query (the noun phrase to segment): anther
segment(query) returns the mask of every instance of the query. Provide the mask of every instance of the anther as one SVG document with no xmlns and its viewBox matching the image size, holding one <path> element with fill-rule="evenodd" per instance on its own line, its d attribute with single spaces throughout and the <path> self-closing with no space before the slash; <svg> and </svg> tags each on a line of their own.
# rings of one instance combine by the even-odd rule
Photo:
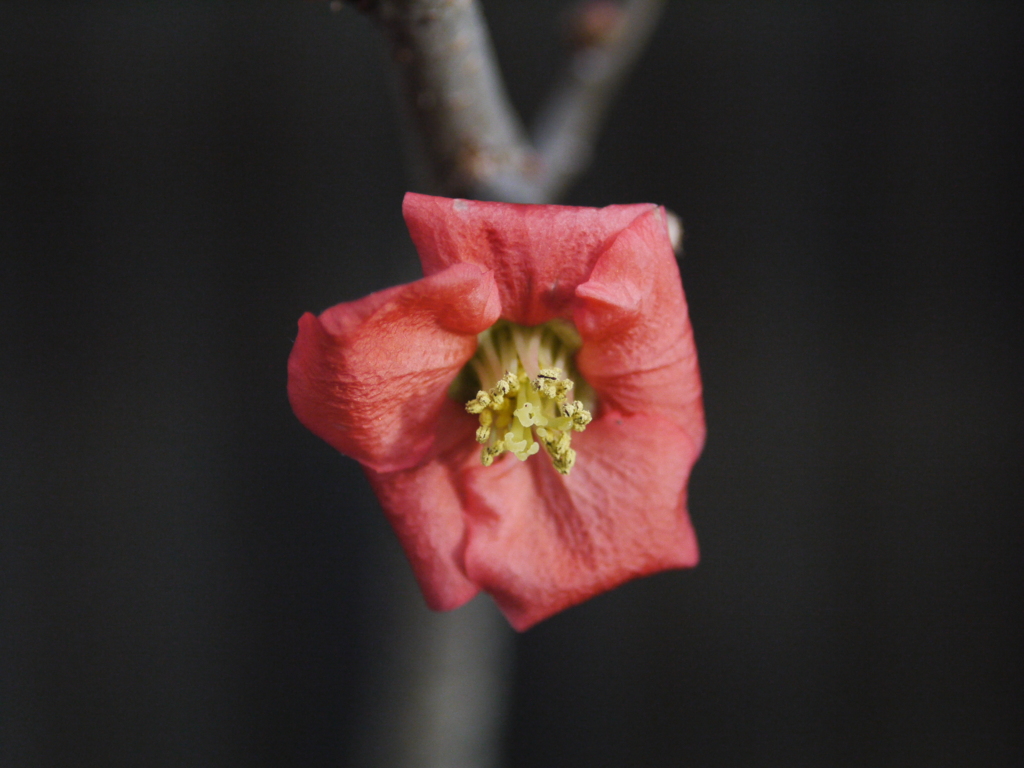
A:
<svg viewBox="0 0 1024 768">
<path fill-rule="evenodd" d="M 473 365 L 481 384 L 495 383 L 489 390 L 479 390 L 475 398 L 466 403 L 467 411 L 480 417 L 475 439 L 482 445 L 481 464 L 489 466 L 507 450 L 522 461 L 539 452 L 542 445 L 558 472 L 567 474 L 575 463 L 576 453 L 570 446 L 571 432 L 583 430 L 591 420 L 591 415 L 581 403 L 568 401 L 568 396 L 574 386 L 561 367 L 550 366 L 553 361 L 563 366 L 573 350 L 558 346 L 560 337 L 542 328 L 525 328 L 506 324 L 497 326 L 480 343 L 480 351 Z M 548 367 L 538 367 L 538 355 L 546 363 Z M 525 369 L 537 371 L 536 377 L 531 379 Z M 520 357 L 524 354 L 529 358 L 527 366 Z"/>
</svg>

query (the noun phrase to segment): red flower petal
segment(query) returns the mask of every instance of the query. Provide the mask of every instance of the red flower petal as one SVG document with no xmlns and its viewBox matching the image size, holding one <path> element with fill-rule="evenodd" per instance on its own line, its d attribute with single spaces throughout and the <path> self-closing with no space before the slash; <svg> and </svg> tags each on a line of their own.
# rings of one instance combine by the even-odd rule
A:
<svg viewBox="0 0 1024 768">
<path fill-rule="evenodd" d="M 632 221 L 600 256 L 587 281 L 575 290 L 578 301 L 573 319 L 584 343 L 575 361 L 582 376 L 594 389 L 603 408 L 630 413 L 662 413 L 684 430 L 698 449 L 704 445 L 705 429 L 700 377 L 692 331 L 675 257 L 667 231 L 663 210 L 654 208 Z"/>
<path fill-rule="evenodd" d="M 466 420 L 464 411 L 453 407 L 446 394 L 451 381 L 476 351 L 476 336 L 499 318 L 500 306 L 493 275 L 477 266 L 462 263 L 417 282 L 385 290 L 356 301 L 335 306 L 318 318 L 306 313 L 299 321 L 299 334 L 289 360 L 289 397 L 294 411 L 304 425 L 342 453 L 379 472 L 401 470 L 419 464 L 435 444 L 438 434 L 455 434 Z"/>
<path fill-rule="evenodd" d="M 548 205 L 523 205 L 451 199 L 407 193 L 404 200 L 403 213 L 426 274 L 431 275 L 455 263 L 474 263 L 495 271 L 505 319 L 524 325 L 537 325 L 558 317 L 571 319 L 571 306 L 576 286 L 586 280 L 596 260 L 609 241 L 639 216 L 655 208 L 652 204 L 614 205 L 599 209 Z"/>
<path fill-rule="evenodd" d="M 489 467 L 465 471 L 467 526 L 465 565 L 468 577 L 492 595 L 512 625 L 520 631 L 559 611 L 634 578 L 666 569 L 694 566 L 699 558 L 695 536 L 686 509 L 686 480 L 700 450 L 670 421 L 644 415 L 627 416 L 609 413 L 572 439 L 579 456 L 570 476 L 559 475 L 548 462 L 504 459 Z"/>
<path fill-rule="evenodd" d="M 367 468 L 366 473 L 385 512 L 402 545 L 427 604 L 432 610 L 451 610 L 466 603 L 479 592 L 479 587 L 467 578 L 463 570 L 463 551 L 465 544 L 465 528 L 462 502 L 457 491 L 454 479 L 460 466 L 469 461 L 479 462 L 476 445 L 470 450 L 462 449 L 408 470 L 383 474 Z M 470 422 L 466 437 L 470 443 L 473 426 Z"/>
</svg>

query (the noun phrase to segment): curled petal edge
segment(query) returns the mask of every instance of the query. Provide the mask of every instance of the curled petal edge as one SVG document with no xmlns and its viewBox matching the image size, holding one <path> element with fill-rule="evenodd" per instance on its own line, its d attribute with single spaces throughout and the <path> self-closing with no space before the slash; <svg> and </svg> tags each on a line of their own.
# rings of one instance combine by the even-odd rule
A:
<svg viewBox="0 0 1024 768">
<path fill-rule="evenodd" d="M 681 427 L 699 449 L 704 445 L 705 429 L 701 382 L 691 323 L 663 209 L 655 209 L 637 218 L 609 246 L 596 263 L 588 281 L 577 287 L 574 320 L 584 342 L 577 359 L 578 369 L 597 394 L 603 407 L 627 413 L 660 413 Z"/>
<path fill-rule="evenodd" d="M 570 318 L 574 289 L 587 278 L 596 260 L 610 242 L 639 217 L 658 208 L 652 204 L 613 205 L 602 208 L 501 203 L 454 199 L 407 193 L 403 203 L 403 215 L 427 275 L 432 274 L 454 263 L 476 263 L 496 271 L 505 319 L 524 325 L 537 325 L 559 317 Z"/>
<path fill-rule="evenodd" d="M 333 447 L 377 472 L 399 471 L 421 463 L 440 438 L 458 431 L 458 410 L 449 408 L 446 392 L 453 379 L 475 352 L 477 334 L 494 323 L 502 312 L 493 273 L 473 264 L 457 264 L 432 276 L 333 307 L 317 317 L 307 313 L 300 319 L 298 336 L 289 359 L 288 396 L 299 421 Z"/>
</svg>

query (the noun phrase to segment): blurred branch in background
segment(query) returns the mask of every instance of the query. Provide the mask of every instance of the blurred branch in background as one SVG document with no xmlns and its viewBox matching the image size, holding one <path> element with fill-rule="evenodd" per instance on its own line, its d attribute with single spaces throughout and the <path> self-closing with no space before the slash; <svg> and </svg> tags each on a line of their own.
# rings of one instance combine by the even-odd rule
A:
<svg viewBox="0 0 1024 768">
<path fill-rule="evenodd" d="M 553 203 L 589 162 L 600 124 L 615 94 L 650 37 L 664 4 L 662 0 L 631 0 L 625 3 L 595 0 L 578 4 L 568 20 L 571 55 L 554 91 L 540 113 L 531 142 L 506 93 L 483 16 L 477 4 L 468 0 L 364 0 L 354 3 L 380 23 L 394 63 L 419 174 L 426 189 L 436 194 L 518 202 Z"/>
<path fill-rule="evenodd" d="M 604 0 L 582 4 L 570 24 L 570 41 L 574 47 L 573 54 L 558 84 L 541 110 L 532 132 L 535 147 L 542 160 L 537 186 L 542 202 L 557 201 L 569 186 L 589 165 L 602 121 L 616 94 L 653 33 L 664 6 L 663 0 L 634 0 L 624 5 Z"/>
<path fill-rule="evenodd" d="M 531 141 L 505 91 L 483 14 L 473 0 L 350 0 L 378 23 L 387 41 L 396 74 L 421 191 L 448 196 L 535 203 L 553 203 L 589 163 L 602 120 L 617 91 L 649 39 L 664 5 L 663 0 L 633 0 L 623 3 L 595 0 L 578 4 L 568 18 L 569 60 L 539 116 Z M 394 593 L 387 649 L 383 649 L 380 684 L 364 725 L 361 763 L 369 765 L 481 768 L 499 765 L 501 730 L 511 666 L 511 632 L 495 608 L 483 597 L 446 616 L 430 616 L 417 596 L 401 589 Z"/>
</svg>

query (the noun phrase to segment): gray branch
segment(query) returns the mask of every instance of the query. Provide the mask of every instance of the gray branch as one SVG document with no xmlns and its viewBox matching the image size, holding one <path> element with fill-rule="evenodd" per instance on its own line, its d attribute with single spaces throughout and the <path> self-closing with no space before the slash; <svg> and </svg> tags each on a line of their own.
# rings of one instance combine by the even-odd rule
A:
<svg viewBox="0 0 1024 768">
<path fill-rule="evenodd" d="M 664 6 L 663 0 L 632 0 L 624 6 L 622 19 L 605 44 L 581 49 L 575 52 L 561 80 L 540 112 L 533 133 L 535 146 L 541 159 L 541 172 L 535 183 L 540 192 L 539 196 L 547 200 L 557 200 L 572 181 L 589 166 L 600 128 L 608 109 L 630 70 L 646 46 L 656 26 Z"/>
<path fill-rule="evenodd" d="M 554 202 L 589 162 L 602 120 L 619 87 L 650 38 L 665 0 L 630 0 L 624 4 L 619 19 L 602 39 L 574 50 L 556 89 L 539 116 L 532 144 L 506 94 L 484 19 L 475 0 L 361 0 L 354 3 L 377 20 L 384 32 L 395 67 L 404 108 L 425 189 L 438 194 L 520 202 Z"/>
<path fill-rule="evenodd" d="M 476 2 L 469 0 L 381 0 L 368 9 L 382 27 L 393 60 L 421 176 L 428 190 L 443 195 L 523 198 L 524 193 L 514 188 L 517 181 L 527 177 L 532 151 L 523 128 L 508 99 L 498 68 L 485 22 Z M 502 190 L 500 179 L 508 179 L 513 188 Z"/>
</svg>

